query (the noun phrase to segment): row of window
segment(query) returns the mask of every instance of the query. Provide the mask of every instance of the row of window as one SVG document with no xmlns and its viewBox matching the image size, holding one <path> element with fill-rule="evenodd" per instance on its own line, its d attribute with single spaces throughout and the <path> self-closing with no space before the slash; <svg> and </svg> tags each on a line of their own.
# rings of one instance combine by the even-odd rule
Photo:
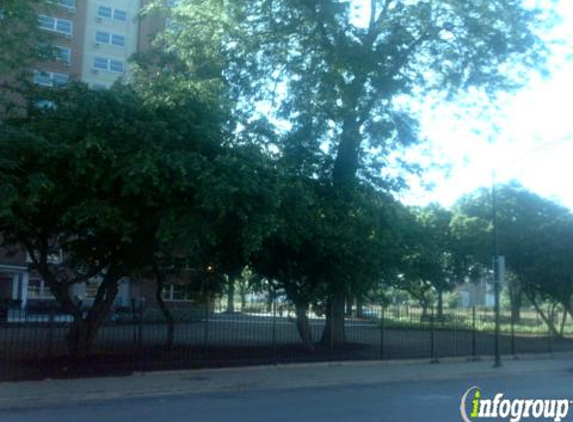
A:
<svg viewBox="0 0 573 422">
<path fill-rule="evenodd" d="M 124 47 L 125 45 L 125 37 L 120 35 L 108 33 L 103 31 L 97 31 L 96 34 L 95 39 L 97 43 L 113 45 L 113 46 Z M 71 48 L 62 46 L 55 46 L 56 52 L 56 60 L 67 64 L 71 64 Z"/>
<path fill-rule="evenodd" d="M 192 301 L 191 293 L 187 287 L 183 285 L 171 284 L 164 287 L 162 294 L 162 296 L 165 301 Z"/>
<path fill-rule="evenodd" d="M 39 279 L 30 279 L 28 285 L 28 295 L 27 295 L 29 299 L 52 299 L 54 298 L 49 289 L 47 285 L 45 285 L 44 281 Z"/>
<path fill-rule="evenodd" d="M 127 22 L 127 11 L 123 10 L 106 6 L 100 5 L 97 10 L 97 16 L 101 18 L 111 19 L 122 22 Z"/>
<path fill-rule="evenodd" d="M 71 48 L 67 47 L 59 46 L 55 46 L 56 52 L 56 60 L 64 63 L 69 64 L 71 63 Z"/>
<path fill-rule="evenodd" d="M 69 20 L 59 18 L 55 18 L 50 16 L 44 15 L 38 15 L 38 21 L 39 27 L 46 30 L 60 33 L 71 36 L 73 32 L 73 22 Z"/>
<path fill-rule="evenodd" d="M 39 15 L 38 18 L 39 27 L 46 30 L 61 33 L 67 35 L 72 35 L 73 31 L 73 22 L 69 20 L 45 15 Z M 122 22 L 127 22 L 127 12 L 124 10 L 118 9 L 100 5 L 97 10 L 97 17 L 110 19 Z M 75 0 L 58 0 L 58 4 L 67 7 L 73 8 L 75 4 Z"/>
<path fill-rule="evenodd" d="M 183 285 L 170 284 L 165 287 L 163 291 L 163 299 L 167 301 L 193 301 L 189 292 Z M 47 285 L 40 279 L 30 279 L 28 285 L 28 299 L 53 299 L 53 296 Z M 93 282 L 86 284 L 84 295 L 84 298 L 94 298 L 97 292 L 98 283 Z"/>
<path fill-rule="evenodd" d="M 38 70 L 34 71 L 33 80 L 34 83 L 41 86 L 54 87 L 62 86 L 66 85 L 69 79 L 69 75 L 64 74 L 55 72 L 50 72 Z"/>
<path fill-rule="evenodd" d="M 107 44 L 120 47 L 125 47 L 125 36 L 98 30 L 95 35 L 95 39 L 96 43 Z"/>
<path fill-rule="evenodd" d="M 49 0 L 50 3 L 54 3 L 58 5 L 63 7 L 67 7 L 69 9 L 74 9 L 75 7 L 75 0 Z"/>
<path fill-rule="evenodd" d="M 95 57 L 94 59 L 93 68 L 97 70 L 101 70 L 113 72 L 118 73 L 124 73 L 124 62 L 120 60 L 113 59 L 100 57 Z"/>
<path fill-rule="evenodd" d="M 39 86 L 56 87 L 66 85 L 69 79 L 69 75 L 55 72 L 37 70 L 34 71 L 33 82 Z M 124 73 L 124 61 L 101 57 L 94 57 L 93 69 L 98 70 L 107 71 L 115 73 Z M 65 51 L 66 47 L 61 49 Z M 69 58 L 69 50 L 67 53 Z"/>
</svg>

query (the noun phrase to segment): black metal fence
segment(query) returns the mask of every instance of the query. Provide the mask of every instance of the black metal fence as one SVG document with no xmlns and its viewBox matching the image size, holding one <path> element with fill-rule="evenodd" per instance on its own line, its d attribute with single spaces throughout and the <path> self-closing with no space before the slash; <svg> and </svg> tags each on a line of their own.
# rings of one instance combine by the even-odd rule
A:
<svg viewBox="0 0 573 422">
<path fill-rule="evenodd" d="M 92 373 L 175 368 L 334 360 L 391 359 L 408 359 L 419 358 L 433 360 L 456 356 L 475 357 L 492 355 L 494 344 L 494 315 L 492 309 L 446 309 L 441 315 L 433 308 L 425 309 L 396 305 L 385 308 L 371 306 L 345 318 L 345 342 L 336 345 L 329 339 L 320 341 L 325 323 L 325 316 L 309 312 L 309 324 L 314 342 L 312 351 L 304 348 L 299 336 L 293 310 L 281 303 L 251 303 L 240 312 L 228 313 L 218 307 L 200 305 L 173 311 L 175 319 L 174 334 L 171 344 L 167 342 L 168 327 L 157 309 L 125 309 L 113 314 L 100 330 L 91 356 L 80 363 L 68 358 L 67 337 L 72 318 L 52 308 L 39 313 L 10 308 L 0 323 L 0 378 L 12 378 L 52 376 L 54 371 Z M 523 311 L 519 322 L 505 311 L 501 316 L 501 352 L 505 355 L 573 350 L 573 324 L 564 324 L 563 336 L 553 334 L 535 312 Z"/>
</svg>

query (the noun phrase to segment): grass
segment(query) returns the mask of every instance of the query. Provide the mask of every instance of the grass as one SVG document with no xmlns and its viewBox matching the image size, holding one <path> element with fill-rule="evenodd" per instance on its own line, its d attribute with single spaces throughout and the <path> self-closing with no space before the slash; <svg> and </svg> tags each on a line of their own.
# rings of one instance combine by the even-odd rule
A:
<svg viewBox="0 0 573 422">
<path fill-rule="evenodd" d="M 395 318 L 391 317 L 387 317 L 384 322 L 384 328 L 390 329 L 431 330 L 431 322 L 421 322 L 419 316 L 410 315 L 409 317 Z M 525 335 L 546 336 L 550 334 L 547 325 L 542 321 L 537 322 L 534 320 L 524 319 L 518 324 L 514 324 L 513 330 L 516 335 Z M 471 317 L 459 316 L 454 315 L 453 319 L 441 322 L 439 321 L 434 322 L 434 329 L 442 331 L 445 330 L 473 330 L 473 325 Z M 493 315 L 486 318 L 476 317 L 475 329 L 479 332 L 492 332 L 496 329 Z M 509 318 L 503 318 L 500 327 L 500 332 L 504 334 L 510 334 L 512 329 Z M 573 336 L 573 326 L 569 324 L 565 326 L 564 336 Z"/>
</svg>

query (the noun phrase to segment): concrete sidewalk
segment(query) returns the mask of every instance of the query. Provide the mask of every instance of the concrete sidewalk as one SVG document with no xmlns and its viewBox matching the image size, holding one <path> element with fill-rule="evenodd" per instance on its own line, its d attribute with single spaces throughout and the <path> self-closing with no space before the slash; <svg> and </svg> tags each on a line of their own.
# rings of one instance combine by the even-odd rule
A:
<svg viewBox="0 0 573 422">
<path fill-rule="evenodd" d="M 397 381 L 462 378 L 470 381 L 476 377 L 516 376 L 529 372 L 541 372 L 545 373 L 569 371 L 573 370 L 573 353 L 523 356 L 518 360 L 504 360 L 502 368 L 493 368 L 491 358 L 476 362 L 469 362 L 465 359 L 445 359 L 435 365 L 426 361 L 371 361 L 288 365 L 219 369 L 139 373 L 125 377 L 113 377 L 0 383 L 0 410 L 9 409 L 54 406 L 60 403 L 75 404 L 86 402 L 119 399 L 166 396 L 228 391 L 284 389 L 398 382 Z"/>
</svg>

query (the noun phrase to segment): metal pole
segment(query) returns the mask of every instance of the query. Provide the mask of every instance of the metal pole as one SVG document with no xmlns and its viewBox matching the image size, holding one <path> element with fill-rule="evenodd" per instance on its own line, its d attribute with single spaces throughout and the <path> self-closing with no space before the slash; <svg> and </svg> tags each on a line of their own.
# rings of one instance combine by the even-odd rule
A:
<svg viewBox="0 0 573 422">
<path fill-rule="evenodd" d="M 474 305 L 472 308 L 472 356 L 475 358 L 477 356 L 476 331 L 476 308 Z"/>
<path fill-rule="evenodd" d="M 548 343 L 548 349 L 549 353 L 553 353 L 553 342 L 552 340 L 553 334 L 549 325 L 548 326 L 548 337 L 547 335 Z"/>
<path fill-rule="evenodd" d="M 380 359 L 383 360 L 384 358 L 384 334 L 385 326 L 384 328 L 385 320 L 385 309 L 383 306 L 381 309 L 380 335 Z"/>
<path fill-rule="evenodd" d="M 431 309 L 430 329 L 431 333 L 430 340 L 430 345 L 431 363 L 436 363 L 439 361 L 436 359 L 435 352 L 435 327 L 434 323 L 435 317 L 434 307 L 432 304 Z"/>
<path fill-rule="evenodd" d="M 205 309 L 205 316 L 204 314 L 205 320 L 203 336 L 203 356 L 204 360 L 208 359 L 209 337 L 209 330 L 210 308 L 210 298 L 208 298 L 207 301 Z"/>
<path fill-rule="evenodd" d="M 495 314 L 495 325 L 494 348 L 494 367 L 502 367 L 500 348 L 500 283 L 499 276 L 498 241 L 497 212 L 497 195 L 496 190 L 495 171 L 492 178 L 492 214 L 493 236 L 493 252 L 494 256 L 493 263 L 494 288 Z"/>
<path fill-rule="evenodd" d="M 511 316 L 510 314 L 511 322 L 511 353 L 514 358 L 515 358 L 516 353 L 515 340 L 515 326 L 514 313 L 512 309 L 511 311 Z"/>
<path fill-rule="evenodd" d="M 277 323 L 276 318 L 277 308 L 277 304 L 273 297 L 272 310 L 272 348 L 273 358 L 276 365 L 278 363 L 277 348 L 276 331 Z"/>
</svg>

